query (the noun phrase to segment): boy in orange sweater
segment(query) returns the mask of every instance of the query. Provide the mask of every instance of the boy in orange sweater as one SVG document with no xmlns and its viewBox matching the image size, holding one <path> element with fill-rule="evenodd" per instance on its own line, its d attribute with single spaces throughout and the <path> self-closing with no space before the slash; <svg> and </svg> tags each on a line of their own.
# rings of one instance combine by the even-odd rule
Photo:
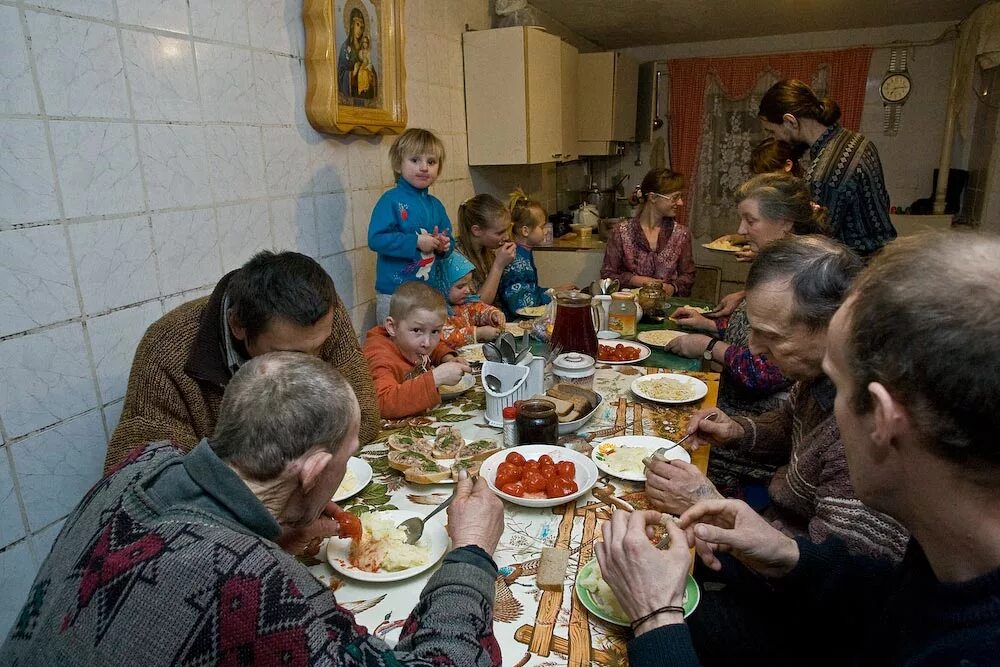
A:
<svg viewBox="0 0 1000 667">
<path fill-rule="evenodd" d="M 367 334 L 363 349 L 372 374 L 381 416 L 388 419 L 396 419 L 420 414 L 440 403 L 439 386 L 457 384 L 472 368 L 439 339 L 447 315 L 447 309 L 443 295 L 423 282 L 413 281 L 403 284 L 394 292 L 384 325 L 374 327 Z"/>
</svg>

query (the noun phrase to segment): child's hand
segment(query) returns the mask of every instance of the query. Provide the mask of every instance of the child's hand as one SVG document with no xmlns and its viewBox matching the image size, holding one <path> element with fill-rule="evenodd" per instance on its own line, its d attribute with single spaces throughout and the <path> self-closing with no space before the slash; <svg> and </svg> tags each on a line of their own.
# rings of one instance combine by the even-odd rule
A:
<svg viewBox="0 0 1000 667">
<path fill-rule="evenodd" d="M 433 253 L 437 251 L 438 247 L 438 239 L 433 235 L 425 232 L 418 235 L 417 246 L 420 251 L 424 253 Z"/>
<path fill-rule="evenodd" d="M 434 368 L 432 372 L 435 380 L 435 385 L 439 387 L 443 385 L 454 385 L 460 382 L 465 373 L 471 372 L 471 368 L 465 361 L 457 360 L 444 363 Z"/>
<path fill-rule="evenodd" d="M 476 340 L 480 342 L 486 342 L 495 340 L 499 334 L 498 328 L 491 326 L 480 326 L 476 328 Z"/>
<path fill-rule="evenodd" d="M 513 242 L 508 242 L 497 248 L 495 256 L 494 265 L 501 269 L 505 268 L 512 263 L 516 256 L 516 244 Z"/>
<path fill-rule="evenodd" d="M 490 319 L 492 326 L 496 327 L 500 329 L 504 328 L 506 324 L 506 318 L 503 312 L 499 310 L 496 310 L 490 314 Z"/>
<path fill-rule="evenodd" d="M 444 234 L 440 234 L 437 238 L 437 253 L 447 253 L 450 248 L 451 240 L 448 236 Z"/>
</svg>

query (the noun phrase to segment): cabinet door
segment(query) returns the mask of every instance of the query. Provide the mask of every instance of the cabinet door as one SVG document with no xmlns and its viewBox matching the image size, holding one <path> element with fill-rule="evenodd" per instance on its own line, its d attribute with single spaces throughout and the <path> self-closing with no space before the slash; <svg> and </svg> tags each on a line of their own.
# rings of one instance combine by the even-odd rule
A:
<svg viewBox="0 0 1000 667">
<path fill-rule="evenodd" d="M 552 162 L 562 156 L 562 130 L 561 39 L 537 29 L 528 28 L 526 32 L 527 94 L 528 142 L 528 163 Z"/>
<path fill-rule="evenodd" d="M 627 56 L 616 52 L 614 79 L 614 93 L 613 112 L 614 118 L 612 134 L 610 138 L 615 141 L 635 142 L 638 84 L 638 63 Z"/>
<path fill-rule="evenodd" d="M 578 141 L 610 141 L 613 133 L 615 52 L 610 52 L 580 54 L 578 58 L 577 84 L 577 115 Z"/>
<path fill-rule="evenodd" d="M 576 97 L 578 52 L 576 48 L 565 42 L 561 42 L 561 75 L 562 93 L 561 98 L 562 120 L 562 140 L 561 147 L 562 155 L 561 160 L 572 160 L 579 156 L 580 152 L 577 142 L 577 101 Z"/>
<path fill-rule="evenodd" d="M 522 26 L 509 28 L 464 32 L 463 40 L 468 148 L 468 164 L 473 165 L 524 164 L 528 162 L 527 96 L 525 30 Z"/>
</svg>

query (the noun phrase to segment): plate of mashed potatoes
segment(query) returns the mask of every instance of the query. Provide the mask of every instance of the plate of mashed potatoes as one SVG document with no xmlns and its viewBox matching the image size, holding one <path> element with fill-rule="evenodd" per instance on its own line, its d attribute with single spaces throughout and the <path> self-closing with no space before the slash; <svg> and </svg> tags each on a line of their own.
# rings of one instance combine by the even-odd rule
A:
<svg viewBox="0 0 1000 667">
<path fill-rule="evenodd" d="M 352 457 L 348 460 L 346 472 L 342 481 L 332 498 L 333 501 L 338 503 L 355 495 L 365 488 L 371 480 L 373 475 L 373 471 L 370 465 L 365 460 L 358 457 Z"/>
<path fill-rule="evenodd" d="M 690 463 L 690 454 L 682 447 L 675 447 L 673 442 L 668 439 L 650 436 L 620 436 L 605 441 L 592 449 L 591 458 L 600 470 L 609 475 L 631 481 L 645 481 L 645 467 L 643 459 L 652 455 L 658 448 L 668 448 L 662 456 L 667 459 L 678 459 Z"/>
<path fill-rule="evenodd" d="M 442 517 L 439 522 L 436 517 L 425 525 L 424 533 L 416 544 L 408 545 L 405 541 L 405 534 L 396 526 L 406 519 L 424 516 L 420 513 L 404 510 L 389 510 L 361 515 L 362 534 L 360 539 L 331 538 L 327 541 L 326 558 L 335 571 L 353 579 L 370 582 L 385 582 L 401 580 L 414 576 L 430 568 L 442 558 L 451 543 Z"/>
</svg>

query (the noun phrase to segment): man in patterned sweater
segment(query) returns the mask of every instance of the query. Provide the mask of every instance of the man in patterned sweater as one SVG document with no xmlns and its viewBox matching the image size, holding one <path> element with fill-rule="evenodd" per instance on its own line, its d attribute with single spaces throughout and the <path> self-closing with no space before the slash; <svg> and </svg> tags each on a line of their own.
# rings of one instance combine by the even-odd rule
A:
<svg viewBox="0 0 1000 667">
<path fill-rule="evenodd" d="M 347 378 L 364 409 L 360 429 L 362 445 L 371 441 L 378 433 L 380 422 L 372 379 L 345 306 L 337 294 L 332 279 L 315 260 L 295 252 L 272 253 L 265 251 L 254 256 L 243 267 L 222 277 L 211 295 L 178 306 L 149 327 L 137 348 L 130 375 L 121 418 L 109 444 L 105 462 L 105 474 L 125 459 L 133 448 L 158 440 L 167 440 L 186 451 L 214 432 L 224 389 L 234 373 L 248 359 L 270 351 L 286 350 L 310 353 L 331 364 Z"/>
<path fill-rule="evenodd" d="M 784 406 L 754 418 L 730 417 L 715 409 L 695 414 L 687 425 L 695 442 L 710 440 L 722 447 L 736 449 L 750 458 L 785 463 L 773 476 L 768 489 L 771 504 L 764 515 L 792 533 L 804 535 L 818 543 L 835 536 L 845 541 L 850 551 L 898 561 L 904 554 L 908 535 L 896 521 L 866 506 L 856 497 L 848 473 L 846 455 L 833 411 L 836 391 L 821 367 L 831 317 L 840 305 L 862 263 L 843 246 L 822 236 L 802 236 L 777 241 L 762 249 L 747 278 L 747 298 L 751 351 L 773 361 L 785 376 L 798 381 Z M 693 466 L 676 461 L 652 463 L 647 474 L 647 491 L 656 509 L 679 514 L 702 498 L 721 498 L 714 485 Z M 719 413 L 714 421 L 703 420 L 708 411 Z"/>
<path fill-rule="evenodd" d="M 327 363 L 299 352 L 276 352 L 254 358 L 242 366 L 227 387 L 215 433 L 185 455 L 165 442 L 138 449 L 114 472 L 95 486 L 69 517 L 34 582 L 27 601 L 0 652 L 0 665 L 210 665 L 215 664 L 397 666 L 427 667 L 441 665 L 499 667 L 501 654 L 491 628 L 496 568 L 491 556 L 502 531 L 502 505 L 481 479 L 475 486 L 464 476 L 448 511 L 448 529 L 454 547 L 422 592 L 394 650 L 356 624 L 351 613 L 338 605 L 333 593 L 291 554 L 318 537 L 339 534 L 330 498 L 342 480 L 349 457 L 357 450 L 361 409 L 347 381 Z"/>
</svg>

